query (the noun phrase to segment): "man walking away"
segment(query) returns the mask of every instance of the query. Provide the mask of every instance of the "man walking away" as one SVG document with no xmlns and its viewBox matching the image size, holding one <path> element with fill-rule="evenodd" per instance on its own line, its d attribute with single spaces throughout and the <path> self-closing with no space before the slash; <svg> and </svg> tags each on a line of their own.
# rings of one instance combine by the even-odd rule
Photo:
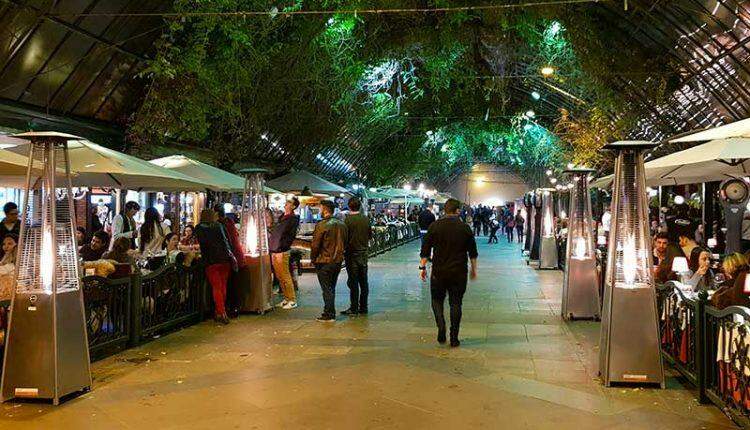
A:
<svg viewBox="0 0 750 430">
<path fill-rule="evenodd" d="M 514 220 L 517 233 L 517 237 L 518 243 L 523 243 L 524 233 L 524 226 L 525 220 L 523 216 L 521 215 L 521 211 L 519 210 L 516 215 Z"/>
<path fill-rule="evenodd" d="M 347 284 L 350 291 L 350 307 L 341 314 L 350 316 L 368 313 L 368 297 L 369 293 L 368 278 L 368 251 L 369 241 L 372 235 L 369 219 L 360 213 L 361 207 L 361 201 L 355 197 L 350 199 L 348 203 L 349 213 L 345 220 L 347 231 L 347 237 L 345 254 L 346 268 L 348 276 Z"/>
<path fill-rule="evenodd" d="M 273 227 L 269 235 L 269 247 L 271 254 L 271 259 L 274 273 L 279 281 L 284 298 L 279 306 L 285 309 L 292 309 L 297 307 L 297 302 L 293 279 L 290 270 L 290 253 L 292 244 L 297 234 L 300 218 L 294 212 L 299 206 L 299 200 L 295 197 L 286 201 L 284 208 L 284 214 Z"/>
<path fill-rule="evenodd" d="M 333 217 L 335 206 L 333 202 L 325 200 L 320 203 L 321 207 L 322 220 L 316 224 L 311 245 L 311 259 L 316 268 L 318 278 L 322 292 L 324 304 L 323 314 L 317 320 L 323 322 L 335 322 L 335 288 L 341 268 L 341 264 L 344 259 L 344 252 L 347 235 L 346 225 L 341 221 Z"/>
<path fill-rule="evenodd" d="M 474 231 L 474 235 L 478 237 L 481 233 L 482 221 L 482 214 L 481 205 L 474 209 L 472 216 L 473 227 Z"/>
<path fill-rule="evenodd" d="M 430 204 L 421 211 L 419 215 L 418 222 L 420 230 L 423 235 L 428 230 L 430 225 L 435 222 L 436 218 L 432 210 L 432 205 Z"/>
<path fill-rule="evenodd" d="M 432 306 L 438 330 L 437 341 L 444 344 L 446 340 L 446 326 L 443 309 L 446 295 L 448 295 L 450 307 L 450 346 L 455 347 L 460 345 L 458 337 L 462 312 L 462 299 L 466 289 L 467 281 L 467 273 L 471 279 L 475 279 L 477 266 L 476 261 L 478 256 L 476 244 L 472 231 L 458 216 L 460 202 L 455 199 L 449 199 L 445 205 L 445 217 L 432 224 L 424 238 L 420 254 L 420 277 L 425 282 L 427 278 L 427 260 L 432 255 L 432 271 L 430 279 Z M 467 260 L 470 260 L 470 273 L 467 265 Z"/>
<path fill-rule="evenodd" d="M 513 238 L 515 227 L 515 220 L 512 214 L 507 214 L 506 218 L 506 225 L 505 227 L 508 243 L 512 243 L 513 242 Z"/>
<path fill-rule="evenodd" d="M 497 231 L 500 229 L 500 224 L 497 219 L 493 219 L 490 223 L 490 234 L 488 242 L 488 244 L 494 243 L 498 243 Z"/>
</svg>

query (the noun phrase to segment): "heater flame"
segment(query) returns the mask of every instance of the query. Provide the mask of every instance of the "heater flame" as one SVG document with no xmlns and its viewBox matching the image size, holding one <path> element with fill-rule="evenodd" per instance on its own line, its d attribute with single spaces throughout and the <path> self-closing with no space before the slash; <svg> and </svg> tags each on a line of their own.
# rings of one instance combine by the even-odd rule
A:
<svg viewBox="0 0 750 430">
<path fill-rule="evenodd" d="M 258 227 L 254 216 L 248 214 L 249 219 L 247 220 L 247 224 L 245 240 L 245 248 L 247 253 L 252 257 L 257 257 L 260 255 L 258 247 Z"/>
<path fill-rule="evenodd" d="M 637 268 L 637 254 L 634 235 L 630 234 L 626 238 L 621 247 L 622 257 L 622 264 L 621 266 L 625 284 L 627 287 L 634 288 L 635 284 Z"/>
<path fill-rule="evenodd" d="M 579 237 L 575 239 L 575 244 L 573 252 L 573 258 L 581 260 L 586 259 L 587 255 L 586 254 L 586 241 L 584 237 Z"/>
<path fill-rule="evenodd" d="M 43 232 L 42 239 L 42 246 L 40 260 L 40 271 L 42 286 L 46 292 L 51 293 L 52 291 L 52 284 L 54 272 L 54 247 L 52 241 L 52 233 L 49 227 L 45 227 Z"/>
<path fill-rule="evenodd" d="M 553 221 L 551 213 L 548 210 L 545 215 L 543 224 L 544 230 L 544 235 L 545 237 L 549 237 L 553 235 Z"/>
</svg>

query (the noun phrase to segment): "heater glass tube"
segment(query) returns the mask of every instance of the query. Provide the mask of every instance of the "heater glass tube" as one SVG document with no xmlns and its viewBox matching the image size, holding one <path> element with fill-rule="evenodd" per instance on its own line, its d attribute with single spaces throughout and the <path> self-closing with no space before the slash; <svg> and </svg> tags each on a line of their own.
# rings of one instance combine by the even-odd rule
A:
<svg viewBox="0 0 750 430">
<path fill-rule="evenodd" d="M 553 197 L 550 191 L 545 190 L 543 193 L 542 206 L 542 235 L 545 237 L 552 237 L 554 234 L 554 220 L 552 203 Z"/>
<path fill-rule="evenodd" d="M 240 237 L 242 238 L 245 253 L 252 257 L 257 257 L 268 254 L 268 248 L 266 210 L 266 202 L 265 195 L 263 191 L 263 181 L 262 174 L 258 173 L 253 173 L 247 176 L 245 190 L 243 197 L 241 228 Z"/>
<path fill-rule="evenodd" d="M 614 287 L 627 289 L 640 288 L 649 288 L 652 283 L 650 268 L 650 249 L 647 212 L 647 197 L 643 167 L 643 158 L 640 150 L 627 149 L 620 152 L 616 161 L 615 174 L 612 227 L 610 234 L 610 252 L 608 270 L 608 278 Z"/>
<path fill-rule="evenodd" d="M 569 196 L 569 213 L 568 225 L 570 254 L 572 258 L 580 260 L 591 259 L 594 255 L 594 250 L 593 235 L 591 221 L 591 206 L 588 191 L 588 184 L 585 175 L 576 174 L 573 179 L 573 187 L 570 191 Z"/>
</svg>

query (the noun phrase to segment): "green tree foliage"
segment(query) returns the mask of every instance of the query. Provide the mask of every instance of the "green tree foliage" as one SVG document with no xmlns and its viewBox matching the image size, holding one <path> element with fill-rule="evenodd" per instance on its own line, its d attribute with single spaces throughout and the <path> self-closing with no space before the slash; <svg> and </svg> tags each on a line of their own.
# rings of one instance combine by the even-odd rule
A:
<svg viewBox="0 0 750 430">
<path fill-rule="evenodd" d="M 287 167 L 317 167 L 319 171 L 342 175 L 374 185 L 419 178 L 440 181 L 478 161 L 510 165 L 531 182 L 543 168 L 573 160 L 582 163 L 601 163 L 595 134 L 617 122 L 611 135 L 621 134 L 627 119 L 637 114 L 615 90 L 617 83 L 607 76 L 610 67 L 629 67 L 649 54 L 628 46 L 632 59 L 612 59 L 605 40 L 597 40 L 589 34 L 601 24 L 578 13 L 583 9 L 550 7 L 528 10 L 403 14 L 359 14 L 351 12 L 374 6 L 363 1 L 329 0 L 304 0 L 282 3 L 265 0 L 173 0 L 175 12 L 269 11 L 265 16 L 193 16 L 168 20 L 168 29 L 158 43 L 157 56 L 143 75 L 152 80 L 143 104 L 131 123 L 130 136 L 141 148 L 171 140 L 212 148 L 223 168 L 239 161 L 264 161 Z M 388 0 L 377 4 L 380 9 L 460 5 L 453 1 Z M 667 89 L 662 81 L 650 85 L 649 94 L 656 99 Z M 334 10 L 328 15 L 285 15 L 291 11 Z M 542 78 L 538 72 L 544 65 L 555 65 L 555 75 Z M 541 100 L 531 98 L 531 90 L 538 92 Z"/>
</svg>

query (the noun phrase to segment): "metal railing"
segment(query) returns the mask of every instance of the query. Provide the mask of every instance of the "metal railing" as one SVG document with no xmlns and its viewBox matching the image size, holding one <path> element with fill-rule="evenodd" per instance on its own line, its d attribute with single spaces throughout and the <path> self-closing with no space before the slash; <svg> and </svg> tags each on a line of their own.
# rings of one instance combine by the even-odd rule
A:
<svg viewBox="0 0 750 430">
<path fill-rule="evenodd" d="M 677 287 L 669 283 L 657 288 L 660 314 L 660 329 L 663 358 L 697 388 L 699 403 L 713 403 L 724 411 L 737 423 L 746 428 L 750 428 L 750 309 L 739 306 L 731 306 L 721 310 L 711 306 L 706 292 L 701 292 L 690 298 Z"/>
<path fill-rule="evenodd" d="M 421 236 L 418 224 L 414 223 L 410 223 L 400 226 L 389 225 L 384 229 L 374 229 L 373 234 L 369 242 L 369 255 L 372 257 L 386 252 L 404 244 L 420 238 Z"/>
<path fill-rule="evenodd" d="M 86 324 L 89 346 L 89 353 L 92 361 L 104 358 L 125 349 L 139 344 L 155 336 L 201 321 L 206 314 L 205 309 L 210 306 L 210 295 L 207 291 L 203 265 L 195 264 L 190 267 L 170 264 L 144 275 L 138 273 L 120 278 L 107 278 L 96 276 L 87 276 L 82 279 Z M 0 302 L 0 335 L 4 335 L 7 324 L 7 312 L 10 302 Z M 2 364 L 4 343 L 0 348 L 0 370 Z"/>
</svg>

